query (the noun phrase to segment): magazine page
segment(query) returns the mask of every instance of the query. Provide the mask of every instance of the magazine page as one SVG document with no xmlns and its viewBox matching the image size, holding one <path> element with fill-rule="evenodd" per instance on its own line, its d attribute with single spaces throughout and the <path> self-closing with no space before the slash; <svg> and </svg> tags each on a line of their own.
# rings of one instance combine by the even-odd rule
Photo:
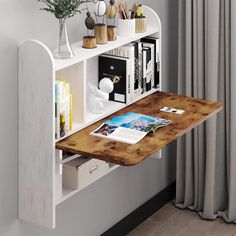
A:
<svg viewBox="0 0 236 236">
<path fill-rule="evenodd" d="M 115 117 L 112 119 L 107 121 L 94 131 L 91 134 L 99 137 L 106 138 L 117 141 L 124 142 L 130 144 L 134 144 L 138 142 L 144 138 L 149 132 L 155 132 L 159 128 L 168 125 L 171 121 L 156 117 L 148 116 L 132 112 L 129 112 L 123 115 Z"/>
</svg>

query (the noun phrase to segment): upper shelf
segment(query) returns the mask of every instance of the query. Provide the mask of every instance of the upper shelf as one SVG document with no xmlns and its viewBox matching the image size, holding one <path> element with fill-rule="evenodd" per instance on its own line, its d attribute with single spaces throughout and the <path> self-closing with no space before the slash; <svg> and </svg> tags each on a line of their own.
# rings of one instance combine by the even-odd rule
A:
<svg viewBox="0 0 236 236">
<path fill-rule="evenodd" d="M 149 7 L 144 5 L 143 4 L 144 12 L 144 13 L 147 19 L 147 23 L 148 27 L 146 32 L 144 33 L 139 33 L 125 37 L 118 36 L 116 41 L 111 41 L 104 45 L 98 45 L 97 48 L 93 49 L 86 49 L 82 48 L 82 42 L 78 42 L 72 45 L 73 50 L 75 54 L 75 57 L 70 59 L 62 60 L 53 60 L 54 64 L 54 70 L 58 71 L 62 69 L 80 62 L 87 59 L 97 56 L 110 50 L 114 49 L 131 42 L 150 35 L 156 34 L 158 37 L 161 33 L 161 22 L 159 17 L 155 11 Z"/>
<path fill-rule="evenodd" d="M 116 41 L 111 41 L 106 44 L 102 45 L 97 45 L 97 48 L 93 49 L 86 49 L 82 47 L 82 41 L 79 42 L 72 45 L 73 50 L 75 54 L 75 57 L 68 59 L 61 60 L 55 59 L 54 62 L 55 62 L 54 66 L 56 71 L 60 70 L 85 60 L 99 55 L 108 51 L 114 49 L 131 42 L 139 39 L 159 32 L 159 29 L 153 27 L 148 27 L 146 32 L 144 33 L 137 33 L 128 37 L 118 36 Z"/>
<path fill-rule="evenodd" d="M 56 143 L 56 148 L 62 150 L 107 161 L 111 163 L 128 166 L 137 164 L 146 158 L 160 150 L 168 144 L 209 118 L 221 110 L 223 106 L 221 103 L 189 97 L 182 96 L 169 93 L 157 92 L 121 110 L 106 118 L 106 120 L 116 116 L 122 115 L 130 111 L 163 118 L 173 121 L 172 123 L 159 129 L 154 133 L 149 134 L 142 140 L 136 144 L 132 145 L 92 136 L 88 134 L 104 123 L 104 119 L 80 131 L 60 142 Z M 178 115 L 161 112 L 159 110 L 165 106 L 172 107 L 179 109 L 182 109 L 186 111 L 183 115 Z"/>
</svg>

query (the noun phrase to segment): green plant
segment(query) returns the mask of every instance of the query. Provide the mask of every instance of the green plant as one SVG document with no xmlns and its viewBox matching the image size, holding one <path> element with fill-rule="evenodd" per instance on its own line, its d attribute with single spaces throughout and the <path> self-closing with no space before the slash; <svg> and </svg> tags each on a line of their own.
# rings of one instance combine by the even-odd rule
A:
<svg viewBox="0 0 236 236">
<path fill-rule="evenodd" d="M 82 13 L 81 12 L 80 6 L 85 3 L 89 2 L 93 2 L 93 0 L 38 0 L 38 2 L 41 2 L 45 4 L 47 6 L 40 9 L 43 10 L 44 10 L 53 14 L 58 19 L 63 19 L 72 17 L 78 13 Z"/>
</svg>

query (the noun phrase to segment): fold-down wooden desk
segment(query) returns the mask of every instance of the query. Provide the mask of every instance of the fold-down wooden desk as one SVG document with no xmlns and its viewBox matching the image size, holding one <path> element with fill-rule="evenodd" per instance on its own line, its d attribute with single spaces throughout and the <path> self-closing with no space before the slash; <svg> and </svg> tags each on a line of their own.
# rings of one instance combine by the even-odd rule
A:
<svg viewBox="0 0 236 236">
<path fill-rule="evenodd" d="M 189 97 L 181 96 L 174 94 L 161 92 L 157 92 L 127 107 L 84 129 L 57 143 L 55 148 L 65 151 L 103 160 L 108 162 L 126 166 L 134 165 L 137 164 L 146 158 L 160 150 L 168 144 L 208 119 L 215 114 L 220 111 L 223 107 L 221 103 Z M 154 133 L 150 133 L 141 141 L 134 145 L 126 144 L 92 136 L 88 134 L 97 128 L 107 119 L 127 113 L 130 111 L 168 119 L 173 121 L 171 124 L 159 129 Z M 178 115 L 160 112 L 160 109 L 165 106 L 181 109 L 187 111 L 182 115 Z"/>
</svg>

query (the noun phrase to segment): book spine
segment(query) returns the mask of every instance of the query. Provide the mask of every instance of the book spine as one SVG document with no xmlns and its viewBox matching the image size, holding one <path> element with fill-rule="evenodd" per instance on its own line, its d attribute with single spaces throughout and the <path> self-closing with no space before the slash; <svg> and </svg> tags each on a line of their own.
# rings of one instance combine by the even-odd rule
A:
<svg viewBox="0 0 236 236">
<path fill-rule="evenodd" d="M 147 70 L 146 72 L 147 66 L 147 52 L 144 48 L 143 50 L 143 54 L 142 52 L 143 55 L 142 60 L 143 58 L 142 63 L 143 61 L 142 65 L 143 69 L 142 73 L 143 71 L 142 76 L 142 93 L 145 93 L 146 91 L 146 84 Z"/>
<path fill-rule="evenodd" d="M 150 91 L 152 87 L 152 64 L 151 53 L 151 49 L 150 47 L 146 47 L 145 49 L 146 53 L 146 79 L 145 83 L 146 81 L 145 88 L 145 92 Z"/>
<path fill-rule="evenodd" d="M 57 99 L 58 95 L 58 91 L 57 93 L 58 90 L 57 81 L 55 81 L 55 86 L 54 84 L 55 88 L 55 98 L 54 96 L 55 104 L 55 122 L 54 120 L 55 124 L 55 139 L 57 139 L 57 130 L 58 132 L 57 127 L 58 123 L 57 118 L 58 120 L 57 107 L 57 101 L 58 97 Z"/>
<path fill-rule="evenodd" d="M 69 118 L 70 124 L 69 122 L 70 128 L 68 129 L 72 130 L 73 129 L 72 118 L 73 118 L 72 113 L 72 94 L 70 94 L 70 107 L 69 105 L 70 109 L 69 113 L 70 115 L 69 116 L 70 120 Z"/>
<path fill-rule="evenodd" d="M 127 87 L 126 92 L 126 104 L 130 104 L 131 100 L 131 59 L 129 59 L 128 61 L 127 59 L 126 66 L 126 84 L 127 82 L 126 89 Z"/>
<path fill-rule="evenodd" d="M 133 42 L 134 50 L 134 98 L 138 97 L 139 93 L 139 55 L 138 42 Z"/>
<path fill-rule="evenodd" d="M 151 67 L 152 65 L 151 74 L 151 89 L 155 87 L 155 52 L 154 45 L 152 44 L 150 45 L 151 51 Z"/>
<path fill-rule="evenodd" d="M 138 96 L 142 94 L 143 92 L 143 55 L 142 48 L 142 44 L 140 41 L 138 44 L 139 59 L 138 57 L 139 65 L 139 89 Z"/>
<path fill-rule="evenodd" d="M 57 81 L 57 138 L 58 140 L 61 136 L 60 135 L 60 119 L 61 109 L 61 105 L 62 89 L 62 83 L 61 81 Z"/>
<path fill-rule="evenodd" d="M 70 129 L 69 119 L 71 118 L 69 118 L 70 114 L 70 97 L 69 99 L 70 93 L 70 87 L 69 83 L 65 83 L 65 130 L 67 133 Z"/>
<path fill-rule="evenodd" d="M 160 86 L 160 39 L 157 38 L 156 41 L 156 69 L 155 84 L 155 88 L 159 88 Z"/>
<path fill-rule="evenodd" d="M 129 59 L 126 63 L 126 104 L 129 104 L 130 102 L 130 61 Z"/>
</svg>

